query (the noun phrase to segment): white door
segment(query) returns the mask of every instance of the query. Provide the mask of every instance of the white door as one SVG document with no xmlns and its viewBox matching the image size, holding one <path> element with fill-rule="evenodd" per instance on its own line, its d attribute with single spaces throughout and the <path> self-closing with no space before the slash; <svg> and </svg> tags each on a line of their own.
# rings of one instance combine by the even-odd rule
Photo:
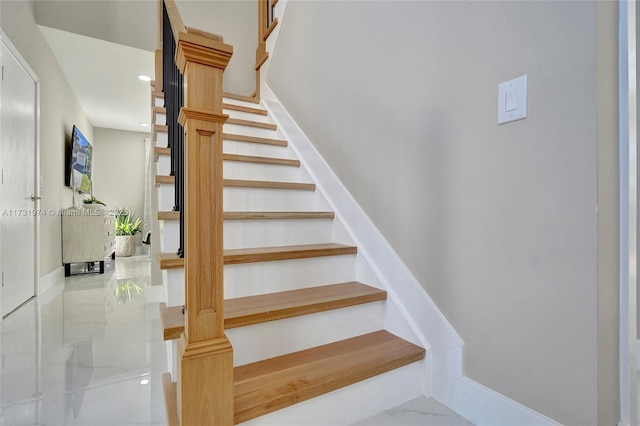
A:
<svg viewBox="0 0 640 426">
<path fill-rule="evenodd" d="M 2 183 L 0 189 L 0 251 L 2 279 L 0 311 L 3 317 L 11 312 L 35 295 L 36 272 L 35 267 L 36 203 L 32 198 L 37 193 L 35 188 L 37 127 L 37 83 L 5 44 L 3 39 L 0 55 L 2 66 L 2 86 L 0 92 L 0 165 L 2 170 L 0 178 Z"/>
</svg>

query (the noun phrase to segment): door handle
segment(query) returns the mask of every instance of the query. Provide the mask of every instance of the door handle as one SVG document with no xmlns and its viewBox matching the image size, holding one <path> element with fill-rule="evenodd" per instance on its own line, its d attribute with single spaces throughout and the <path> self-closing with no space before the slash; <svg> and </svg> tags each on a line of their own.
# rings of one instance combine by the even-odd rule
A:
<svg viewBox="0 0 640 426">
<path fill-rule="evenodd" d="M 37 196 L 36 196 L 32 194 L 31 197 L 31 201 L 41 200 L 42 198 L 43 197 Z"/>
</svg>

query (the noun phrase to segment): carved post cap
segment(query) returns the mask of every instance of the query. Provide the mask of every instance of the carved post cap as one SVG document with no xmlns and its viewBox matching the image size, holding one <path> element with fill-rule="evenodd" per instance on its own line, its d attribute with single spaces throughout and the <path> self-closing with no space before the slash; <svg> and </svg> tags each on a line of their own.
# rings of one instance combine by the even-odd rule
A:
<svg viewBox="0 0 640 426">
<path fill-rule="evenodd" d="M 233 53 L 233 47 L 229 45 L 198 34 L 184 33 L 180 33 L 177 45 L 176 56 L 176 63 L 182 74 L 184 74 L 186 68 L 187 62 L 193 62 L 223 70 L 225 69 Z"/>
</svg>

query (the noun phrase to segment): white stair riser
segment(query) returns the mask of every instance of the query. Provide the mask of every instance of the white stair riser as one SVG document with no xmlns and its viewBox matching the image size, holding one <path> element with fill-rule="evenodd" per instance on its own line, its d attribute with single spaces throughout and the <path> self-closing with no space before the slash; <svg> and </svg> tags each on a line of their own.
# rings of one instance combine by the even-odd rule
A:
<svg viewBox="0 0 640 426">
<path fill-rule="evenodd" d="M 167 285 L 167 306 L 179 306 L 184 305 L 185 301 L 184 276 L 184 269 L 180 268 L 181 269 L 172 269 L 163 271 L 163 276 L 167 276 L 165 282 Z"/>
<path fill-rule="evenodd" d="M 299 190 L 275 189 L 245 188 L 229 187 L 224 189 L 223 194 L 223 203 L 225 211 L 300 211 L 327 210 L 329 209 L 319 193 L 317 191 Z"/>
<path fill-rule="evenodd" d="M 426 373 L 426 361 L 416 362 L 320 396 L 308 400 L 248 421 L 240 424 L 244 426 L 264 426 L 268 425 L 289 426 L 337 425 L 351 424 L 402 404 L 425 393 L 421 385 L 428 386 L 428 377 Z"/>
<path fill-rule="evenodd" d="M 312 258 L 229 265 L 224 266 L 224 279 L 225 283 L 224 294 L 225 298 L 232 298 L 297 289 L 350 281 L 354 280 L 355 256 L 347 255 Z"/>
<path fill-rule="evenodd" d="M 164 107 L 164 98 L 162 98 L 154 97 L 154 106 L 159 107 Z"/>
<path fill-rule="evenodd" d="M 174 184 L 162 184 L 157 188 L 158 192 L 158 211 L 171 211 L 175 203 L 175 199 Z"/>
<path fill-rule="evenodd" d="M 167 114 L 155 112 L 153 114 L 153 122 L 154 124 L 165 125 L 167 124 L 166 115 Z"/>
<path fill-rule="evenodd" d="M 234 118 L 264 123 L 269 123 L 273 124 L 273 122 L 268 116 L 260 114 L 234 110 L 225 108 L 223 108 L 223 113 L 229 115 L 230 118 Z"/>
<path fill-rule="evenodd" d="M 157 171 L 157 175 L 169 175 L 171 171 L 171 159 L 169 155 L 160 155 L 158 158 L 156 169 Z"/>
<path fill-rule="evenodd" d="M 155 146 L 160 147 L 166 148 L 168 145 L 168 133 L 166 132 L 157 132 L 156 142 Z"/>
<path fill-rule="evenodd" d="M 276 246 L 310 244 L 320 244 L 332 241 L 332 219 L 254 219 L 250 220 L 224 220 L 224 248 L 229 249 L 270 246 Z M 165 220 L 159 222 L 161 237 L 161 252 L 172 252 L 177 251 L 179 243 L 179 222 L 175 220 Z"/>
<path fill-rule="evenodd" d="M 239 134 L 241 135 L 252 136 L 275 139 L 283 139 L 283 135 L 277 130 L 266 129 L 250 126 L 235 124 L 231 124 L 227 122 L 224 124 L 223 129 L 224 133 Z"/>
<path fill-rule="evenodd" d="M 274 181 L 300 182 L 302 174 L 300 167 L 284 165 L 245 162 L 241 161 L 223 161 L 223 172 L 224 178 L 233 179 L 267 180 Z M 169 175 L 171 170 L 171 160 L 169 155 L 159 155 L 156 168 L 158 175 Z"/>
<path fill-rule="evenodd" d="M 234 265 L 224 265 L 224 295 L 225 299 L 249 296 L 318 286 L 328 284 L 352 281 L 354 272 L 354 261 L 353 256 L 331 256 L 331 257 L 262 262 Z M 168 297 L 167 306 L 183 305 L 185 300 L 184 289 L 184 270 L 180 268 L 165 271 Z"/>
<path fill-rule="evenodd" d="M 295 159 L 294 151 L 286 147 L 275 145 L 229 140 L 224 140 L 223 145 L 223 149 L 225 153 L 269 157 L 289 159 Z"/>
<path fill-rule="evenodd" d="M 225 211 L 325 211 L 330 209 L 318 193 L 314 191 L 247 188 L 225 187 L 223 191 L 223 201 Z M 171 211 L 175 203 L 174 188 L 174 184 L 161 184 L 158 189 L 158 207 L 159 211 Z"/>
<path fill-rule="evenodd" d="M 374 302 L 327 311 L 248 326 L 229 329 L 225 331 L 234 349 L 234 366 L 242 365 L 285 354 L 310 348 L 376 331 L 383 328 L 384 308 L 384 302 Z"/>
<path fill-rule="evenodd" d="M 301 172 L 299 167 L 291 166 L 233 161 L 224 161 L 223 166 L 223 175 L 225 179 L 238 179 L 259 180 L 274 181 L 297 182 L 301 182 Z"/>
<path fill-rule="evenodd" d="M 160 230 L 162 237 L 160 240 L 161 246 L 161 252 L 165 252 L 173 253 L 178 251 L 179 245 L 179 234 L 180 230 L 178 221 L 160 221 Z"/>
<path fill-rule="evenodd" d="M 310 244 L 331 242 L 332 230 L 332 224 L 330 219 L 297 219 L 293 220 L 224 220 L 224 249 L 272 246 Z"/>
</svg>

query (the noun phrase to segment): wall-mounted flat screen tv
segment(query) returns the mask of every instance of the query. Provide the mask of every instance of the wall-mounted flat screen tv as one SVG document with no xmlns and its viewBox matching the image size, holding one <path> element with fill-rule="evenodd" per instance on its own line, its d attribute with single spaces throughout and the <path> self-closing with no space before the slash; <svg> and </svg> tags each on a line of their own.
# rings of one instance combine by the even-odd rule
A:
<svg viewBox="0 0 640 426">
<path fill-rule="evenodd" d="M 90 194 L 92 182 L 91 180 L 92 162 L 93 148 L 84 135 L 80 131 L 77 126 L 74 125 L 71 138 L 70 151 L 70 156 L 68 156 L 70 162 L 69 173 L 67 177 L 67 186 L 71 186 L 73 189 L 82 193 Z"/>
</svg>

